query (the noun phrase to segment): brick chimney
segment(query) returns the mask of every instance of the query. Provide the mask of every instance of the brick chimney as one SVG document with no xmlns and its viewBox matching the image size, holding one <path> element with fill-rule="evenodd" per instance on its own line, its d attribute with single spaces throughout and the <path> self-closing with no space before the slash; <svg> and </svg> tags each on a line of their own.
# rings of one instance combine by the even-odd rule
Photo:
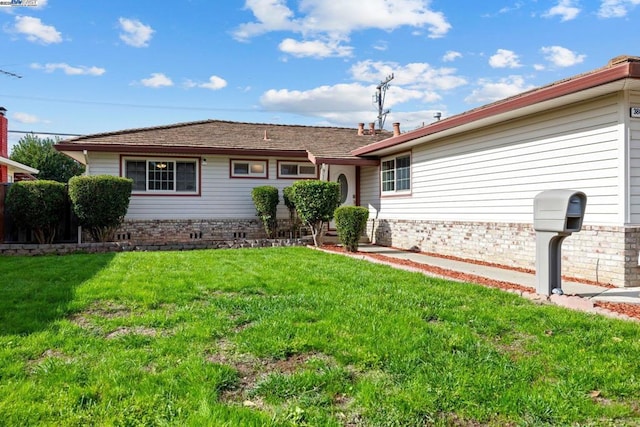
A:
<svg viewBox="0 0 640 427">
<path fill-rule="evenodd" d="M 401 133 L 400 128 L 400 124 L 399 122 L 395 122 L 394 124 L 393 122 L 393 136 L 399 136 Z"/>
<path fill-rule="evenodd" d="M 6 111 L 7 111 L 4 107 L 0 107 L 0 157 L 9 158 L 8 149 L 8 121 L 6 117 Z M 7 166 L 2 165 L 0 168 L 0 183 L 4 183 L 8 182 L 8 170 Z"/>
<path fill-rule="evenodd" d="M 375 129 L 375 122 L 371 122 L 369 123 L 370 131 L 370 135 L 372 135 L 372 136 L 376 134 Z"/>
<path fill-rule="evenodd" d="M 364 123 L 358 123 L 358 131 L 357 135 L 359 136 L 363 136 L 364 134 Z"/>
</svg>

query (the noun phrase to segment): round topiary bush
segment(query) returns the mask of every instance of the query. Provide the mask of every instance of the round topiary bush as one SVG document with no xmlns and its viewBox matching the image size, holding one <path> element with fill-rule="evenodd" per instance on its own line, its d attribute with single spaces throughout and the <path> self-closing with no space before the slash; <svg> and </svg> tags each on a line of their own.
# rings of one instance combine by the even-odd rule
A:
<svg viewBox="0 0 640 427">
<path fill-rule="evenodd" d="M 358 248 L 359 239 L 365 231 L 369 213 L 367 208 L 356 206 L 341 206 L 336 209 L 335 214 L 335 222 L 339 240 L 343 245 L 347 251 L 356 252 Z"/>
<path fill-rule="evenodd" d="M 133 183 L 131 179 L 107 175 L 99 175 L 95 176 L 80 176 L 72 177 L 69 181 L 69 195 L 72 202 L 72 206 L 81 226 L 88 229 L 94 241 L 101 242 L 112 240 L 115 232 L 122 222 L 127 212 Z"/>
<path fill-rule="evenodd" d="M 318 180 L 303 180 L 295 182 L 292 186 L 292 190 L 291 195 L 298 215 L 302 221 L 310 227 L 315 246 L 321 246 L 322 242 L 324 226 L 333 219 L 334 213 L 336 209 L 340 204 L 340 187 L 338 183 Z"/>
</svg>

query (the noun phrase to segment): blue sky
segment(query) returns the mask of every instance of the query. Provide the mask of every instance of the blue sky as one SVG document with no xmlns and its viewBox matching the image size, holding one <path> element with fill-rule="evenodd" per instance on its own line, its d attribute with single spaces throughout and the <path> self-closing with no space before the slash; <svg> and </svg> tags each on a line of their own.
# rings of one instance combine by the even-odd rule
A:
<svg viewBox="0 0 640 427">
<path fill-rule="evenodd" d="M 389 75 L 394 74 L 385 98 L 385 108 L 390 110 L 385 127 L 400 121 L 403 132 L 431 122 L 438 110 L 444 118 L 539 86 L 605 66 L 610 59 L 621 54 L 639 55 L 640 0 L 502 0 L 476 1 L 430 0 L 176 0 L 169 2 L 142 0 L 130 1 L 24 0 L 38 5 L 9 7 L 9 0 L 0 0 L 0 105 L 8 109 L 9 130 L 77 134 L 84 134 L 207 119 L 287 124 L 349 126 L 376 121 L 377 107 L 373 98 L 377 85 Z M 10 133 L 10 143 L 14 143 L 23 135 Z"/>
</svg>

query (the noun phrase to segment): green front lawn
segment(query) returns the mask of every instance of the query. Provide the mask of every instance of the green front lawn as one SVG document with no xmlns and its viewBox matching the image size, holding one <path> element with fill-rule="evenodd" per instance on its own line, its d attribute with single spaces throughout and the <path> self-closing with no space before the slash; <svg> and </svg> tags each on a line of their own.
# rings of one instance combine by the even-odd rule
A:
<svg viewBox="0 0 640 427">
<path fill-rule="evenodd" d="M 257 426 L 274 425 L 363 425 L 382 426 L 442 425 L 640 425 L 640 325 L 533 303 L 503 291 L 441 280 L 305 248 L 256 249 L 179 252 L 146 252 L 39 257 L 2 257 L 0 261 L 0 425 L 193 425 Z"/>
</svg>

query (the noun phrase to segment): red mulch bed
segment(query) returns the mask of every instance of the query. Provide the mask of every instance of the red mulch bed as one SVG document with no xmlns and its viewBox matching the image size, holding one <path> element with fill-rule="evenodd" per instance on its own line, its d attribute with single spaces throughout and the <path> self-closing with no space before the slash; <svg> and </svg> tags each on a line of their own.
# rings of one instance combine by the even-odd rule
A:
<svg viewBox="0 0 640 427">
<path fill-rule="evenodd" d="M 423 264 L 408 260 L 399 259 L 383 255 L 357 251 L 352 254 L 378 260 L 390 264 L 404 266 L 413 269 L 463 282 L 469 282 L 506 290 L 514 290 L 523 292 L 532 293 L 532 288 L 508 282 L 494 280 L 480 276 L 473 275 Z M 594 306 L 635 318 L 640 320 L 640 305 L 636 304 L 600 302 L 594 302 Z M 484 265 L 502 268 L 506 266 L 473 260 L 469 260 L 456 257 L 429 253 L 427 255 Z M 347 253 L 343 247 L 338 245 L 328 245 L 324 244 L 321 249 L 341 253 Z M 616 288 L 611 285 L 605 285 L 581 279 L 577 280 L 573 278 L 563 276 L 563 280 L 572 280 L 587 284 L 591 284 L 603 287 L 612 288 Z M 534 270 L 522 268 L 513 268 L 513 270 L 535 274 Z"/>
</svg>

